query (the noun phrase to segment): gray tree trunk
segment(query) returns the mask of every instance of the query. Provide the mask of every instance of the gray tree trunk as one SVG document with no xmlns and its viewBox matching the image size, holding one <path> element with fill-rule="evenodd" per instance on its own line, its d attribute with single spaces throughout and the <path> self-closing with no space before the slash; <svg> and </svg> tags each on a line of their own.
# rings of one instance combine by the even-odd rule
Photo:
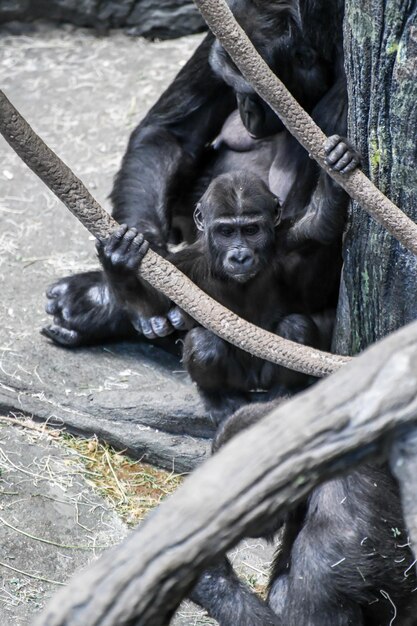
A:
<svg viewBox="0 0 417 626">
<path fill-rule="evenodd" d="M 411 218 L 417 220 L 417 0 L 345 0 L 345 52 L 349 97 L 349 136 L 362 153 L 364 170 L 375 184 Z M 394 239 L 356 204 L 352 203 L 350 219 L 344 246 L 344 266 L 334 349 L 341 354 L 356 354 L 372 343 L 417 317 L 417 258 Z"/>
</svg>

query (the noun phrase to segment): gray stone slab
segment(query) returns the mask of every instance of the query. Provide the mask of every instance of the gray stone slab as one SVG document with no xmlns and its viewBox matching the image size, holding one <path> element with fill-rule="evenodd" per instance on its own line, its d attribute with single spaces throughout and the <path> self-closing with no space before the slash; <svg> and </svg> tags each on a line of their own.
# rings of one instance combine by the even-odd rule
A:
<svg viewBox="0 0 417 626">
<path fill-rule="evenodd" d="M 68 274 L 97 267 L 93 244 L 88 234 L 0 138 L 0 281 L 3 289 L 0 307 L 0 407 L 32 414 L 37 418 L 62 423 L 81 433 L 95 433 L 113 444 L 149 461 L 177 471 L 188 471 L 207 455 L 212 424 L 204 413 L 195 389 L 178 360 L 158 348 L 143 344 L 123 343 L 71 351 L 55 346 L 38 332 L 49 319 L 44 310 L 44 290 L 50 282 Z M 200 41 L 201 35 L 173 41 L 153 43 L 116 34 L 106 38 L 98 38 L 83 30 L 69 34 L 57 28 L 29 36 L 0 35 L 0 83 L 5 92 L 41 136 L 72 167 L 102 204 L 109 209 L 108 194 L 131 130 L 154 102 Z"/>
</svg>

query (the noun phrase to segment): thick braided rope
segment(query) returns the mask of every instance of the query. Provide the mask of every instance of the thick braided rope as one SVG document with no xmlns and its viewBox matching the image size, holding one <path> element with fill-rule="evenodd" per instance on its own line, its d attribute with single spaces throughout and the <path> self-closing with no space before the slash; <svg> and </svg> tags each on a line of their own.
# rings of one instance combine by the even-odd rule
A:
<svg viewBox="0 0 417 626">
<path fill-rule="evenodd" d="M 195 285 L 182 273 L 170 263 L 149 249 L 141 265 L 140 275 L 154 287 L 166 295 L 195 319 L 198 323 L 212 331 L 223 339 L 258 357 L 300 372 L 320 377 L 330 374 L 346 363 L 349 359 L 310 348 L 282 338 L 245 321 L 212 299 Z M 95 237 L 105 238 L 117 227 L 117 223 L 94 199 L 81 181 L 38 136 L 10 102 L 2 91 L 0 91 L 0 131 L 6 140 L 22 159 L 42 180 Z"/>
</svg>

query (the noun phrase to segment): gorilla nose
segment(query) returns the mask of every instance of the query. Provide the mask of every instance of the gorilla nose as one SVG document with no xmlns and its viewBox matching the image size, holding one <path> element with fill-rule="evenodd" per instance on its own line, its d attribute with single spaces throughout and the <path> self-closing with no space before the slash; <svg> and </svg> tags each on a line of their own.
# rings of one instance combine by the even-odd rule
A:
<svg viewBox="0 0 417 626">
<path fill-rule="evenodd" d="M 243 249 L 239 249 L 233 252 L 232 252 L 229 258 L 231 262 L 235 267 L 240 268 L 245 270 L 250 268 L 253 263 L 253 255 L 248 251 Z"/>
</svg>

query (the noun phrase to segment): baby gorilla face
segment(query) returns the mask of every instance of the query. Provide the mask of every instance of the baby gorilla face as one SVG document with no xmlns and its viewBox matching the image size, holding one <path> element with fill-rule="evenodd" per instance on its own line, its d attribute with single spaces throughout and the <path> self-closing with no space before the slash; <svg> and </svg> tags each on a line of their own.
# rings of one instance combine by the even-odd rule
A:
<svg viewBox="0 0 417 626">
<path fill-rule="evenodd" d="M 275 228 L 279 221 L 280 210 L 277 199 L 260 178 L 248 172 L 237 172 L 217 177 L 210 185 L 196 209 L 195 216 L 197 227 L 203 232 L 208 253 L 210 270 L 218 277 L 244 283 L 253 278 L 270 263 L 274 253 L 275 235 Z"/>
<path fill-rule="evenodd" d="M 255 277 L 262 268 L 266 259 L 266 249 L 268 245 L 268 230 L 265 226 L 263 219 L 259 216 L 248 217 L 242 216 L 238 216 L 230 218 L 221 218 L 214 223 L 211 235 L 212 248 L 218 257 L 225 275 L 239 283 L 243 283 Z"/>
</svg>

